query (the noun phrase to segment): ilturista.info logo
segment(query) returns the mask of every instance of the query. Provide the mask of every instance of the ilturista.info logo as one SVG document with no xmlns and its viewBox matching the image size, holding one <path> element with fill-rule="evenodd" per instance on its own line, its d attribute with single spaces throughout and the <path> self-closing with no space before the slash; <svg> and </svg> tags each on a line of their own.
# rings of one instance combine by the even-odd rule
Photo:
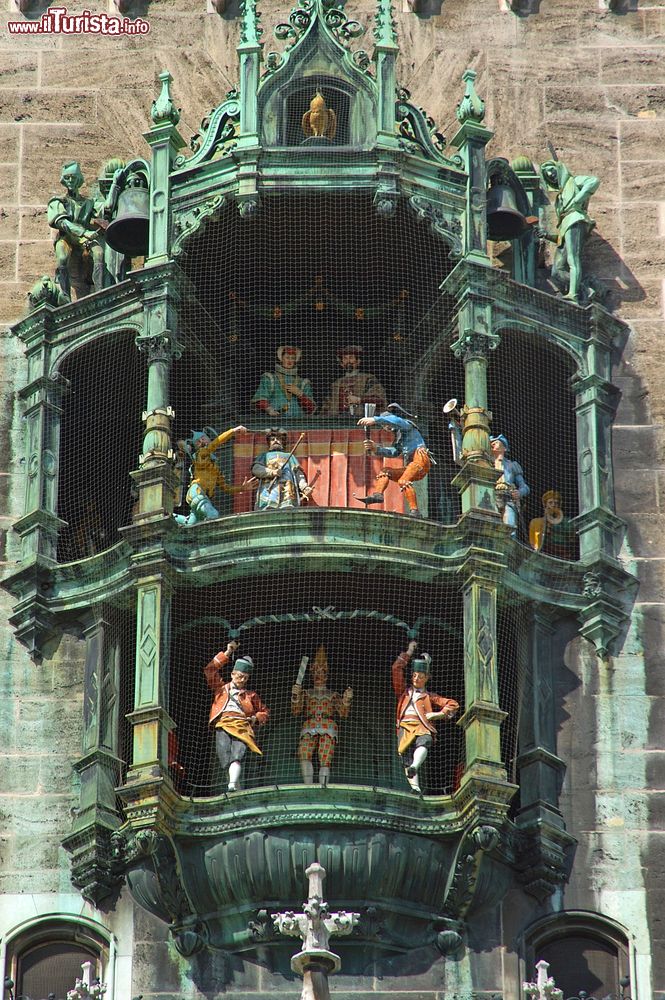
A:
<svg viewBox="0 0 665 1000">
<path fill-rule="evenodd" d="M 9 34 L 75 34 L 134 35 L 147 34 L 150 30 L 149 22 L 142 18 L 130 19 L 126 17 L 119 17 L 102 12 L 97 13 L 86 10 L 77 14 L 69 14 L 66 7 L 54 7 L 43 13 L 38 20 L 8 21 Z"/>
</svg>

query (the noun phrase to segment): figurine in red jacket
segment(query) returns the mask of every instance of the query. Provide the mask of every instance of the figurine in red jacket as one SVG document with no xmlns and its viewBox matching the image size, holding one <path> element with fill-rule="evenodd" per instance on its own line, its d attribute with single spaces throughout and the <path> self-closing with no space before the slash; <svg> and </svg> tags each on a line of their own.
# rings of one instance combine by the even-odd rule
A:
<svg viewBox="0 0 665 1000">
<path fill-rule="evenodd" d="M 399 654 L 392 667 L 392 683 L 397 699 L 396 723 L 398 739 L 398 752 L 402 759 L 407 780 L 412 790 L 419 794 L 421 790 L 418 773 L 437 734 L 433 722 L 439 719 L 452 719 L 459 708 L 458 701 L 426 691 L 431 665 L 431 657 L 425 653 L 411 662 L 418 645 L 415 641 L 411 641 L 406 651 Z M 407 685 L 406 672 L 411 666 L 411 683 Z"/>
<path fill-rule="evenodd" d="M 228 791 L 237 791 L 240 787 L 242 763 L 248 748 L 254 753 L 263 755 L 254 738 L 254 725 L 264 725 L 268 720 L 270 712 L 256 692 L 246 689 L 254 664 L 250 656 L 239 657 L 233 665 L 230 682 L 223 682 L 221 671 L 229 663 L 232 653 L 238 649 L 238 643 L 230 640 L 225 650 L 217 653 L 204 669 L 206 680 L 213 693 L 213 701 L 210 712 L 209 725 L 215 729 L 217 755 L 222 769 L 228 772 Z"/>
</svg>

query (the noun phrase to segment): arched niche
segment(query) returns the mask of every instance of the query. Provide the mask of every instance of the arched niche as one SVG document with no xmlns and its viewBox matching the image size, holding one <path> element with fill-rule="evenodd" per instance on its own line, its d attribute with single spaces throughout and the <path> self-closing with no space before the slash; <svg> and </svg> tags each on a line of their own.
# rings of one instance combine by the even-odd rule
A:
<svg viewBox="0 0 665 1000">
<path fill-rule="evenodd" d="M 301 120 L 317 90 L 321 91 L 328 105 L 337 114 L 337 134 L 332 142 L 319 144 L 316 148 L 323 151 L 332 146 L 372 149 L 376 136 L 377 104 L 374 82 L 356 64 L 353 53 L 339 44 L 316 17 L 296 47 L 283 55 L 278 69 L 264 78 L 258 94 L 262 142 L 267 146 L 301 146 L 306 138 L 301 128 Z"/>
<path fill-rule="evenodd" d="M 146 374 L 143 362 L 135 346 L 134 331 L 122 330 L 97 338 L 66 354 L 58 363 L 58 372 L 69 381 L 69 390 L 64 399 L 60 421 L 60 438 L 58 467 L 57 514 L 66 524 L 59 537 L 58 560 L 64 562 L 87 558 L 109 548 L 118 541 L 118 528 L 130 522 L 133 500 L 130 471 L 136 467 L 142 439 L 141 414 L 144 406 Z"/>
</svg>

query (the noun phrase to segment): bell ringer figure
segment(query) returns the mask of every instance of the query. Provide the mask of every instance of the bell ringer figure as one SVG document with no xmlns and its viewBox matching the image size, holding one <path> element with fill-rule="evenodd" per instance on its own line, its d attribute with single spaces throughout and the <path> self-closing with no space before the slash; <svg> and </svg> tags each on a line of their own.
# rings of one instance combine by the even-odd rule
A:
<svg viewBox="0 0 665 1000">
<path fill-rule="evenodd" d="M 367 428 L 376 427 L 390 429 L 394 435 L 394 444 L 389 446 L 379 446 L 369 437 L 365 439 L 364 446 L 366 452 L 385 457 L 402 457 L 404 465 L 399 468 L 383 468 L 376 478 L 374 485 L 375 492 L 362 497 L 356 497 L 367 505 L 383 503 L 384 495 L 390 481 L 396 481 L 405 497 L 409 510 L 409 516 L 421 518 L 423 514 L 419 511 L 416 493 L 412 483 L 423 479 L 427 476 L 434 462 L 430 452 L 420 431 L 415 423 L 415 418 L 396 403 L 391 403 L 380 415 L 363 417 L 358 421 L 358 425 Z"/>
<path fill-rule="evenodd" d="M 396 724 L 398 740 L 398 752 L 402 760 L 406 778 L 412 791 L 418 795 L 421 791 L 419 772 L 436 737 L 436 730 L 432 722 L 439 719 L 452 719 L 459 709 L 459 703 L 453 699 L 426 691 L 431 665 L 431 657 L 426 653 L 413 660 L 418 644 L 412 640 L 405 652 L 400 653 L 391 668 L 393 689 L 397 698 Z M 407 685 L 406 674 L 411 666 L 411 683 Z"/>
<path fill-rule="evenodd" d="M 254 725 L 262 726 L 268 721 L 270 714 L 269 710 L 255 691 L 248 690 L 247 686 L 254 664 L 250 656 L 239 657 L 232 666 L 230 682 L 223 682 L 222 669 L 230 662 L 232 655 L 240 646 L 236 641 L 230 641 L 224 650 L 217 653 L 204 669 L 205 678 L 213 694 L 213 702 L 210 710 L 209 725 L 215 730 L 217 756 L 223 771 L 228 771 L 228 792 L 241 789 L 242 764 L 248 747 L 256 755 L 263 755 L 254 738 Z"/>
</svg>

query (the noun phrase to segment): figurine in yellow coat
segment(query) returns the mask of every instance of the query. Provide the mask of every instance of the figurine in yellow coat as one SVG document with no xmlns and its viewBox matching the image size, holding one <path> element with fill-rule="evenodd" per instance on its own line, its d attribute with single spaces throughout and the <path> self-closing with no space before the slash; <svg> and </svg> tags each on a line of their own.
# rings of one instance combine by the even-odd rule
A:
<svg viewBox="0 0 665 1000">
<path fill-rule="evenodd" d="M 335 112 L 326 106 L 325 100 L 321 92 L 317 91 L 310 103 L 310 109 L 302 117 L 302 127 L 304 134 L 308 137 L 324 137 L 332 140 L 336 134 L 337 120 Z"/>
<path fill-rule="evenodd" d="M 190 512 L 188 516 L 177 514 L 173 515 L 179 525 L 192 525 L 202 521 L 220 517 L 219 512 L 212 501 L 216 488 L 228 493 L 238 492 L 256 485 L 256 480 L 246 481 L 236 486 L 228 485 L 214 458 L 214 453 L 237 433 L 247 431 L 244 426 L 240 425 L 217 435 L 209 427 L 201 431 L 194 431 L 190 440 L 179 442 L 180 450 L 191 457 L 190 473 L 191 478 L 186 500 Z"/>
</svg>

